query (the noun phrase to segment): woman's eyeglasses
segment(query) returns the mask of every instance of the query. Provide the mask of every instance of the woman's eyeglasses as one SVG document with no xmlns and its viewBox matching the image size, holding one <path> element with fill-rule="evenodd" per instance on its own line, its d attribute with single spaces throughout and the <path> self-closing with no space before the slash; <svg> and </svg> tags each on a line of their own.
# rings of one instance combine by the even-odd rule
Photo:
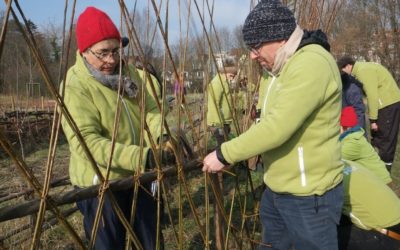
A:
<svg viewBox="0 0 400 250">
<path fill-rule="evenodd" d="M 87 49 L 98 59 L 102 61 L 104 61 L 110 57 L 111 55 L 114 58 L 119 58 L 120 56 L 120 48 L 116 48 L 111 50 L 103 50 L 99 52 L 92 51 L 92 49 L 91 48 Z"/>
</svg>

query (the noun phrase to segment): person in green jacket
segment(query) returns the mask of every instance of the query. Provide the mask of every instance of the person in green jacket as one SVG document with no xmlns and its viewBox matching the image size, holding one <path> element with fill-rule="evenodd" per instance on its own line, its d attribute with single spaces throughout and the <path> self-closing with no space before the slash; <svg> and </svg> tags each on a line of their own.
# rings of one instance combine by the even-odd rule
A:
<svg viewBox="0 0 400 250">
<path fill-rule="evenodd" d="M 398 133 L 400 121 L 400 90 L 395 80 L 389 71 L 385 67 L 380 64 L 371 62 L 359 62 L 348 56 L 344 56 L 338 60 L 338 65 L 343 71 L 356 77 L 362 84 L 366 95 L 371 131 L 371 144 L 378 149 L 378 153 L 380 157 L 385 163 L 390 173 L 396 149 Z"/>
<path fill-rule="evenodd" d="M 379 157 L 379 156 L 370 143 L 366 140 L 365 135 L 364 137 L 365 132 L 362 127 L 358 124 L 358 120 L 356 112 L 353 106 L 348 106 L 342 109 L 341 118 L 341 135 L 339 139 L 341 141 L 342 149 L 342 159 L 353 161 L 359 163 L 380 178 L 386 185 L 392 182 L 390 174 L 387 170 L 383 161 Z"/>
<path fill-rule="evenodd" d="M 152 138 L 156 143 L 161 134 L 161 118 L 160 111 L 155 102 L 155 97 L 150 94 L 148 84 L 143 82 L 144 76 L 143 72 L 130 65 L 125 65 L 120 57 L 122 40 L 119 31 L 106 13 L 94 7 L 89 7 L 79 16 L 76 26 L 76 39 L 78 48 L 75 64 L 68 70 L 65 83 L 64 102 L 80 132 L 100 172 L 98 174 L 85 152 L 76 134 L 64 116 L 62 120 L 62 127 L 69 144 L 70 154 L 69 172 L 72 185 L 78 189 L 100 184 L 100 173 L 104 179 L 113 180 L 142 173 L 147 169 L 155 167 L 154 155 L 149 146 Z M 133 229 L 138 239 L 145 249 L 156 249 L 157 202 L 154 197 L 149 195 L 149 191 L 139 189 L 136 205 L 136 211 Z M 125 229 L 115 212 L 107 195 L 106 196 L 94 245 L 94 249 L 125 249 Z M 90 239 L 92 229 L 99 201 L 97 197 L 76 202 L 78 207 L 83 216 L 83 221 L 86 237 Z M 134 189 L 130 189 L 112 192 L 126 219 L 130 221 Z M 144 140 L 141 144 L 141 127 L 142 115 L 151 133 L 143 135 Z M 145 189 L 150 189 L 149 185 L 143 185 Z M 118 93 L 120 84 L 123 91 Z M 140 93 L 143 87 L 145 96 Z M 141 109 L 142 99 L 144 104 Z M 113 125 L 118 121 L 118 126 Z"/>
<path fill-rule="evenodd" d="M 339 249 L 375 249 L 398 250 L 400 245 L 400 200 L 396 194 L 385 184 L 385 180 L 359 163 L 345 160 L 345 164 L 343 181 L 344 185 L 344 201 L 342 210 L 343 216 L 340 224 L 338 228 L 339 244 Z"/>
<path fill-rule="evenodd" d="M 237 68 L 235 60 L 231 56 L 223 59 L 223 66 L 220 67 L 216 75 L 209 84 L 207 88 L 208 99 L 207 110 L 207 125 L 216 140 L 218 145 L 227 139 L 231 131 L 230 126 L 233 120 L 234 108 L 232 101 L 231 84 L 237 73 Z"/>
<path fill-rule="evenodd" d="M 337 235 L 336 226 L 339 222 L 343 200 L 342 169 L 341 152 L 339 138 L 340 131 L 341 91 L 342 87 L 339 70 L 333 57 L 329 52 L 330 46 L 323 31 L 306 31 L 297 26 L 293 13 L 278 0 L 261 0 L 247 17 L 242 30 L 246 45 L 250 48 L 250 58 L 258 61 L 265 70 L 269 71 L 271 77 L 263 96 L 258 97 L 262 105 L 260 121 L 239 136 L 223 144 L 203 159 L 203 170 L 211 173 L 221 171 L 224 167 L 260 154 L 262 155 L 265 170 L 264 177 L 266 188 L 262 196 L 259 213 L 263 229 L 261 249 L 324 249 L 337 249 Z"/>
</svg>

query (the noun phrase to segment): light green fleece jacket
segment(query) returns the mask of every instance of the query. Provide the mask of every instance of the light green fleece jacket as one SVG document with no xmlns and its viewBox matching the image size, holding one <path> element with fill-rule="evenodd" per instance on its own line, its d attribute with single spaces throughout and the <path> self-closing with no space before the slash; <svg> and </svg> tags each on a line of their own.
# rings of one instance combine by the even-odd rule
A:
<svg viewBox="0 0 400 250">
<path fill-rule="evenodd" d="M 272 78 L 267 72 L 263 72 L 263 73 L 260 80 L 259 92 L 258 93 L 259 97 L 258 101 L 256 105 L 256 109 L 261 111 L 263 103 L 262 101 L 263 97 L 265 97 L 266 92 L 270 83 L 271 83 Z"/>
<path fill-rule="evenodd" d="M 221 145 L 221 151 L 227 162 L 234 163 L 261 154 L 265 167 L 264 181 L 273 191 L 281 193 L 290 193 L 298 196 L 321 195 L 341 182 L 343 165 L 341 158 L 339 136 L 339 119 L 341 108 L 341 81 L 338 68 L 331 54 L 318 45 L 308 45 L 299 50 L 289 58 L 279 74 L 271 79 L 264 96 L 260 98 L 262 110 L 260 121 L 238 137 Z"/>
<path fill-rule="evenodd" d="M 344 188 L 344 202 L 342 210 L 342 213 L 350 217 L 351 221 L 358 227 L 368 230 L 373 229 L 380 230 L 400 223 L 400 200 L 394 192 L 377 176 L 361 165 L 350 161 L 346 161 L 346 166 L 344 169 L 344 176 L 343 180 Z"/>
<path fill-rule="evenodd" d="M 105 86 L 96 80 L 89 72 L 79 52 L 76 56 L 76 63 L 68 71 L 66 79 L 64 101 L 67 108 L 77 125 L 93 157 L 104 176 L 109 159 L 112 145 L 111 139 L 114 127 L 114 122 L 117 109 L 117 102 L 118 96 L 117 92 Z M 130 176 L 138 169 L 143 173 L 147 158 L 148 146 L 148 138 L 145 134 L 145 143 L 142 154 L 140 154 L 140 135 L 141 113 L 145 112 L 146 120 L 154 140 L 158 139 L 160 132 L 160 112 L 146 87 L 146 94 L 144 111 L 140 109 L 140 93 L 134 100 L 127 97 L 121 98 L 121 112 L 114 151 L 111 165 L 110 180 Z M 75 134 L 63 117 L 62 122 L 63 130 L 69 143 L 70 153 L 69 173 L 72 184 L 82 187 L 98 184 L 98 179 Z M 140 71 L 132 67 L 129 72 L 132 80 L 139 86 L 139 94 L 143 84 Z M 141 157 L 142 165 L 138 164 Z"/>
<path fill-rule="evenodd" d="M 400 101 L 400 91 L 398 86 L 395 80 L 389 71 L 383 66 L 379 64 L 371 62 L 356 62 L 353 67 L 352 74 L 363 84 L 363 88 L 366 94 L 369 115 L 369 119 L 375 120 L 378 119 L 378 110 Z"/>
<path fill-rule="evenodd" d="M 347 131 L 341 135 L 340 139 L 342 147 L 342 159 L 348 160 L 356 162 L 360 164 L 366 168 L 378 177 L 386 184 L 392 181 L 390 174 L 385 167 L 385 163 L 381 160 L 379 156 L 372 146 L 366 139 L 364 135 L 365 131 L 360 127 L 358 126 Z"/>
<path fill-rule="evenodd" d="M 226 78 L 224 74 L 217 74 L 210 83 L 207 89 L 208 96 L 207 125 L 210 126 L 215 126 L 220 127 L 224 124 L 228 124 L 232 122 L 232 115 L 229 108 L 229 103 L 232 109 L 233 107 L 230 100 L 231 100 L 230 89 Z M 219 116 L 218 111 L 220 112 L 221 120 Z"/>
</svg>

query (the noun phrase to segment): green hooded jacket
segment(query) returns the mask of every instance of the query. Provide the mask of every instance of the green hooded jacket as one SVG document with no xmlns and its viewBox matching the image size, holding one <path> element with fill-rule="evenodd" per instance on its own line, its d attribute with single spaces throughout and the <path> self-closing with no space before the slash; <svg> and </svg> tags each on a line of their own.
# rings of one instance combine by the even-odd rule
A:
<svg viewBox="0 0 400 250">
<path fill-rule="evenodd" d="M 207 89 L 208 96 L 207 125 L 210 126 L 215 126 L 220 127 L 224 124 L 228 124 L 232 122 L 232 115 L 229 108 L 229 104 L 233 108 L 231 102 L 228 103 L 228 99 L 231 100 L 230 89 L 226 77 L 222 74 L 217 74 L 210 83 Z M 219 116 L 218 109 L 221 116 L 221 120 Z M 221 76 L 222 84 L 220 78 Z"/>
<path fill-rule="evenodd" d="M 272 78 L 269 74 L 264 72 L 261 77 L 260 82 L 259 91 L 258 93 L 259 97 L 258 101 L 256 105 L 256 109 L 259 110 L 263 109 L 262 108 L 263 103 L 262 100 L 265 95 L 269 85 L 271 82 Z"/>
<path fill-rule="evenodd" d="M 264 96 L 260 98 L 262 111 L 260 121 L 238 137 L 221 145 L 221 152 L 227 162 L 232 163 L 238 162 L 252 157 L 261 154 L 263 159 L 265 170 L 264 181 L 274 192 L 289 193 L 299 196 L 320 195 L 331 189 L 341 182 L 343 165 L 341 158 L 339 136 L 340 131 L 339 120 L 341 108 L 341 89 L 342 85 L 338 68 L 331 54 L 319 45 L 312 44 L 303 47 L 290 57 L 282 69 L 279 75 L 273 76 L 269 83 Z"/>
<path fill-rule="evenodd" d="M 350 217 L 351 220 L 357 227 L 368 230 L 373 229 L 380 230 L 400 223 L 400 200 L 394 192 L 377 176 L 361 165 L 350 161 L 345 161 L 346 165 L 344 169 L 344 176 L 343 180 L 344 188 L 344 202 L 342 210 L 342 213 Z"/>
<path fill-rule="evenodd" d="M 379 64 L 371 62 L 356 62 L 353 67 L 352 74 L 363 84 L 363 88 L 366 94 L 369 117 L 372 120 L 378 120 L 378 110 L 400 101 L 400 92 L 399 88 L 390 72 L 386 68 Z"/>
<path fill-rule="evenodd" d="M 115 90 L 110 89 L 99 82 L 92 76 L 84 63 L 82 56 L 77 52 L 75 64 L 68 70 L 65 87 L 64 101 L 67 108 L 79 129 L 97 165 L 105 177 L 112 146 L 112 137 L 117 107 L 117 100 L 120 98 L 121 111 L 112 161 L 109 180 L 135 175 L 136 170 L 143 173 L 147 158 L 149 138 L 145 132 L 143 151 L 140 150 L 140 133 L 141 115 L 143 111 L 139 108 L 142 85 L 142 73 L 130 66 L 130 78 L 139 86 L 139 93 L 136 98 L 120 97 Z M 62 123 L 63 130 L 69 143 L 70 153 L 69 173 L 72 185 L 84 187 L 100 183 L 75 134 L 64 117 Z M 157 106 L 146 86 L 145 108 L 146 120 L 153 138 L 156 142 L 160 134 L 161 128 L 161 116 Z"/>
<path fill-rule="evenodd" d="M 359 126 L 357 126 L 343 133 L 340 137 L 342 148 L 342 159 L 348 160 L 359 163 L 370 171 L 382 180 L 386 184 L 392 181 L 390 174 L 387 170 L 384 163 L 379 156 L 372 146 L 366 139 L 364 135 L 365 131 Z"/>
</svg>

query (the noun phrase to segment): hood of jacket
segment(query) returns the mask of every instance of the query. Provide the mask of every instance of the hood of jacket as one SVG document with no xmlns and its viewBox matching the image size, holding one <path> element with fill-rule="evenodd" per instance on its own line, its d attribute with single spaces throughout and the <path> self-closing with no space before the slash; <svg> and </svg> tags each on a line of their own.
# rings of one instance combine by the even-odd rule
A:
<svg viewBox="0 0 400 250">
<path fill-rule="evenodd" d="M 317 44 L 321 46 L 326 50 L 329 52 L 330 52 L 330 44 L 328 43 L 328 39 L 325 33 L 319 29 L 317 30 L 310 31 L 306 30 L 303 30 L 304 32 L 302 39 L 298 48 L 296 49 L 299 50 L 303 47 L 312 44 Z"/>
<path fill-rule="evenodd" d="M 292 55 L 303 47 L 308 45 L 315 44 L 322 46 L 325 50 L 330 51 L 330 46 L 327 37 L 324 32 L 320 30 L 310 31 L 304 30 L 297 26 L 295 30 L 290 37 L 284 46 L 280 48 L 277 52 L 273 68 L 267 72 L 271 75 L 275 76 L 279 74 L 283 67 Z"/>
</svg>

